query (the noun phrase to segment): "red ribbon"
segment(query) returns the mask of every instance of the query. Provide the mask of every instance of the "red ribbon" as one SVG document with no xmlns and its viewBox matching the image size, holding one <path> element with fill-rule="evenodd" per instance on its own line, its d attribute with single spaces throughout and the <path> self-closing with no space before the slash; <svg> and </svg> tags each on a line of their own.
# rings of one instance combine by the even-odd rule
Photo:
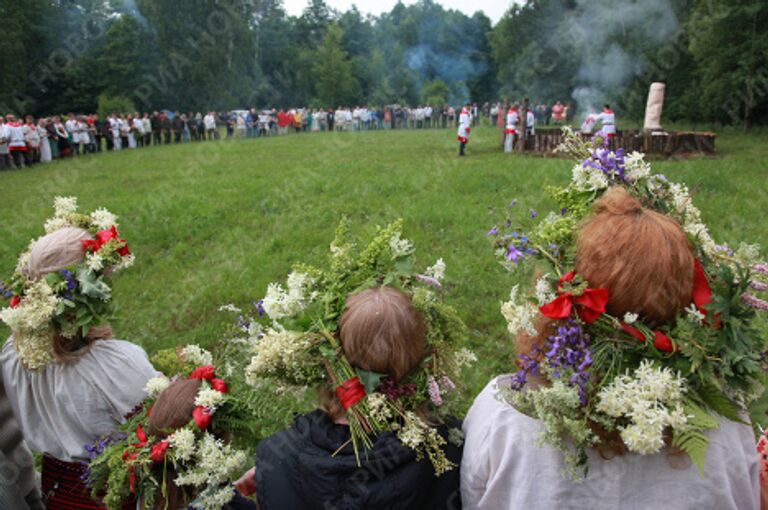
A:
<svg viewBox="0 0 768 510">
<path fill-rule="evenodd" d="M 336 396 L 345 410 L 347 410 L 363 399 L 366 395 L 365 387 L 364 387 L 357 376 L 342 383 L 335 390 Z"/>
<path fill-rule="evenodd" d="M 195 369 L 190 376 L 189 379 L 194 379 L 205 380 L 211 382 L 215 377 L 214 373 L 214 369 L 213 365 L 205 365 L 207 366 L 202 366 Z"/>
<path fill-rule="evenodd" d="M 99 251 L 103 246 L 113 239 L 117 239 L 122 245 L 117 251 L 118 254 L 122 256 L 128 256 L 130 253 L 127 243 L 123 239 L 119 239 L 119 235 L 114 225 L 109 229 L 97 232 L 94 240 L 83 240 L 81 243 L 85 250 L 92 253 Z"/>
<path fill-rule="evenodd" d="M 153 462 L 158 463 L 162 462 L 165 458 L 166 452 L 169 447 L 169 441 L 160 441 L 152 446 L 150 454 L 150 457 Z"/>
<path fill-rule="evenodd" d="M 555 299 L 539 308 L 540 312 L 546 317 L 554 319 L 562 319 L 570 316 L 574 306 L 582 320 L 588 324 L 593 323 L 601 315 L 606 312 L 606 306 L 608 302 L 608 293 L 607 289 L 596 289 L 586 288 L 580 296 L 574 296 L 569 292 L 562 292 L 562 284 L 573 280 L 575 274 L 572 270 L 558 280 L 558 295 Z"/>
<path fill-rule="evenodd" d="M 202 406 L 198 406 L 193 409 L 192 416 L 195 422 L 200 430 L 205 430 L 211 422 L 212 416 L 209 409 Z"/>
<path fill-rule="evenodd" d="M 10 308 L 16 308 L 21 302 L 21 298 L 18 296 L 15 295 L 11 298 L 10 303 Z"/>
<path fill-rule="evenodd" d="M 664 352 L 673 352 L 673 344 L 669 337 L 660 331 L 654 330 L 653 332 L 655 336 L 654 343 L 655 348 Z M 646 341 L 646 337 L 637 329 L 622 322 L 621 327 L 623 331 L 644 343 Z"/>
</svg>

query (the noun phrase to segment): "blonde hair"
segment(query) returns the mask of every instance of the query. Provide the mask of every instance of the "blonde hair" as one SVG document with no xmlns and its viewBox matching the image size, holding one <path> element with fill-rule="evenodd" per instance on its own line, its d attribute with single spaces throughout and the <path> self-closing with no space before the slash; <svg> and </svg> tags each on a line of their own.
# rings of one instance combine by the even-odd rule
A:
<svg viewBox="0 0 768 510">
<path fill-rule="evenodd" d="M 40 238 L 32 245 L 27 269 L 30 278 L 39 279 L 50 273 L 55 272 L 80 263 L 84 258 L 85 252 L 81 241 L 93 239 L 92 235 L 84 229 L 73 227 L 66 227 L 57 230 Z M 63 363 L 76 361 L 89 351 L 95 341 L 114 338 L 111 326 L 104 324 L 90 329 L 87 335 L 83 335 L 82 330 L 78 331 L 72 338 L 63 337 L 57 330 L 52 339 L 53 350 L 56 361 Z"/>
</svg>

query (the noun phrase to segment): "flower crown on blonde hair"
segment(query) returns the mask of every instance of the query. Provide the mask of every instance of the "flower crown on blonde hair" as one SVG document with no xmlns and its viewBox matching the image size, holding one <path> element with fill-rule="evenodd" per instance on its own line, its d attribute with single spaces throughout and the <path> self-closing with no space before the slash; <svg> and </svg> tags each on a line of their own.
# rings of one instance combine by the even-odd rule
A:
<svg viewBox="0 0 768 510">
<path fill-rule="evenodd" d="M 257 313 L 243 322 L 249 338 L 239 340 L 252 345 L 254 354 L 246 371 L 247 377 L 254 386 L 267 379 L 295 387 L 321 386 L 327 388 L 346 414 L 351 433 L 351 442 L 359 463 L 377 435 L 390 431 L 406 446 L 414 450 L 418 458 L 429 458 L 437 475 L 456 467 L 446 457 L 443 448 L 447 441 L 436 429 L 456 412 L 454 395 L 462 367 L 472 363 L 475 355 L 462 346 L 466 341 L 466 328 L 454 309 L 442 302 L 441 292 L 445 269 L 442 259 L 421 274 L 413 272 L 414 245 L 402 236 L 402 222 L 398 221 L 378 230 L 368 242 L 359 247 L 350 234 L 345 219 L 337 230 L 325 270 L 299 264 L 288 276 L 286 285 L 270 283 L 264 299 L 256 303 Z M 345 322 L 352 332 L 368 334 L 380 327 L 374 319 L 367 323 L 359 306 L 380 313 L 380 319 L 401 330 L 404 337 L 392 341 L 423 341 L 424 345 L 408 353 L 394 352 L 386 338 L 376 338 L 376 347 L 382 355 L 393 357 L 386 362 L 375 359 L 373 353 L 355 356 L 344 349 L 358 344 L 342 331 Z M 447 439 L 460 442 L 460 430 L 452 430 Z M 391 374 L 377 373 L 357 365 L 383 370 L 389 365 Z M 348 304 L 356 310 L 352 315 L 344 314 Z M 400 320 L 392 317 L 399 313 L 408 315 Z M 421 412 L 429 409 L 429 419 Z"/>
<path fill-rule="evenodd" d="M 488 232 L 496 252 L 507 268 L 515 272 L 532 265 L 542 273 L 530 295 L 524 295 L 517 284 L 501 308 L 511 334 L 518 336 L 518 370 L 500 392 L 518 408 L 545 423 L 540 439 L 565 453 L 568 475 L 578 478 L 586 474 L 586 447 L 604 447 L 607 438 L 619 436 L 627 451 L 652 455 L 668 445 L 686 452 L 702 473 L 708 443 L 707 430 L 719 427 L 718 416 L 741 422 L 746 405 L 763 391 L 766 339 L 754 322 L 755 310 L 767 310 L 768 304 L 753 293 L 768 290 L 768 264 L 758 263 L 759 247 L 742 243 L 736 251 L 714 242 L 685 184 L 672 183 L 660 174 L 654 174 L 642 154 L 609 150 L 603 134 L 586 141 L 565 127 L 563 144 L 558 149 L 576 157 L 571 182 L 563 188 L 549 187 L 547 191 L 561 206 L 540 220 L 533 208 L 520 219 L 512 202 L 506 221 Z"/>
<path fill-rule="evenodd" d="M 45 222 L 46 235 L 31 242 L 28 249 L 19 257 L 16 269 L 8 286 L 0 282 L 0 297 L 11 300 L 9 306 L 0 310 L 0 319 L 10 327 L 14 336 L 14 344 L 20 358 L 28 369 L 37 370 L 56 360 L 53 341 L 56 335 L 71 339 L 87 337 L 91 329 L 106 324 L 112 313 L 111 275 L 115 272 L 131 266 L 135 260 L 125 241 L 119 237 L 116 228 L 117 217 L 102 207 L 88 214 L 79 213 L 76 197 L 57 197 L 54 204 L 55 216 Z M 40 243 L 48 240 L 59 233 L 70 234 L 63 229 L 73 229 L 72 235 L 61 235 L 62 241 L 68 246 L 60 246 L 55 242 L 41 247 Z M 39 258 L 51 259 L 53 266 L 31 267 Z M 52 253 L 39 257 L 37 252 L 42 250 L 54 252 L 59 249 L 65 251 L 67 256 Z M 61 263 L 64 259 L 81 261 L 73 264 Z"/>
</svg>

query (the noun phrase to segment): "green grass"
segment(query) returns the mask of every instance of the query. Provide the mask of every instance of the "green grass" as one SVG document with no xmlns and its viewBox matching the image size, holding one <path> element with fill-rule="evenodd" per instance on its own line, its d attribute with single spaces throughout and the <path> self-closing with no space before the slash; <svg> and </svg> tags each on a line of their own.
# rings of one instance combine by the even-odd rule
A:
<svg viewBox="0 0 768 510">
<path fill-rule="evenodd" d="M 183 343 L 211 344 L 222 335 L 231 317 L 216 310 L 226 302 L 244 306 L 263 295 L 268 282 L 284 278 L 294 262 L 321 262 L 340 216 L 349 215 L 357 232 L 403 217 L 407 236 L 416 242 L 418 263 L 428 265 L 441 256 L 448 262 L 449 302 L 456 306 L 471 329 L 471 341 L 481 359 L 469 385 L 476 393 L 493 374 L 513 369 L 514 354 L 498 306 L 515 282 L 495 259 L 484 235 L 495 219 L 490 208 L 500 208 L 516 197 L 524 208 L 545 209 L 553 205 L 542 193 L 544 184 L 565 184 L 572 164 L 566 160 L 502 154 L 495 129 L 475 129 L 466 159 L 457 157 L 454 130 L 311 134 L 242 141 L 225 141 L 162 147 L 85 157 L 26 170 L 0 173 L 0 233 L 0 275 L 10 275 L 16 258 L 32 237 L 39 236 L 55 195 L 76 195 L 86 210 L 103 205 L 121 217 L 121 231 L 137 257 L 137 265 L 116 279 L 118 314 L 113 324 L 118 336 L 141 344 L 148 352 Z M 696 192 L 696 201 L 717 240 L 732 243 L 768 240 L 766 183 L 768 179 L 768 133 L 720 132 L 717 158 L 656 162 L 653 167 L 672 179 L 686 181 Z"/>
</svg>

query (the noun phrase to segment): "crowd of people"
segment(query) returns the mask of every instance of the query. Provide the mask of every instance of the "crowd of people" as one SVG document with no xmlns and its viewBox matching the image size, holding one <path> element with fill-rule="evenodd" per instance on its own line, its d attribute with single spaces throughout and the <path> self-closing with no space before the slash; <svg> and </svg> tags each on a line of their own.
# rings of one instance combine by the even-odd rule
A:
<svg viewBox="0 0 768 510">
<path fill-rule="evenodd" d="M 315 108 L 263 109 L 234 110 L 227 112 L 177 112 L 166 111 L 122 113 L 114 112 L 102 118 L 97 114 L 70 114 L 36 118 L 28 114 L 22 118 L 12 113 L 0 117 L 0 168 L 22 168 L 59 159 L 100 152 L 219 139 L 222 135 L 228 138 L 251 138 L 307 132 L 359 131 L 401 129 L 451 129 L 459 127 L 462 108 L 445 105 L 441 107 L 388 105 L 380 107 L 359 106 L 322 109 Z M 557 102 L 553 105 L 539 104 L 531 107 L 530 124 L 559 126 L 571 122 L 574 111 L 573 105 Z M 483 118 L 492 125 L 504 128 L 510 108 L 509 102 L 486 103 L 480 106 L 476 103 L 467 103 L 465 108 L 470 116 L 470 126 L 478 126 Z"/>
</svg>

